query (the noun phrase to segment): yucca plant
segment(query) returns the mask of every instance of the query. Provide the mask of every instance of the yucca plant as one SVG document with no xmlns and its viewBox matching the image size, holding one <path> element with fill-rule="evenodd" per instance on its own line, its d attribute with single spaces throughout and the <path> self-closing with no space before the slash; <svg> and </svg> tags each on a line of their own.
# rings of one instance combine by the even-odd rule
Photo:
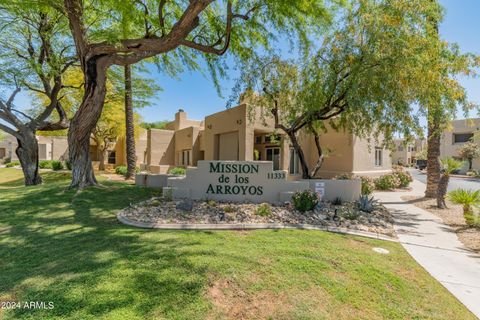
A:
<svg viewBox="0 0 480 320">
<path fill-rule="evenodd" d="M 463 161 L 459 161 L 452 158 L 446 158 L 441 160 L 441 163 L 443 170 L 439 183 L 438 187 L 437 196 L 437 206 L 442 209 L 446 208 L 445 198 L 446 198 L 447 191 L 449 180 L 450 174 L 459 169 L 463 167 L 464 164 Z"/>
<path fill-rule="evenodd" d="M 451 202 L 458 204 L 463 206 L 463 211 L 464 217 L 468 225 L 477 225 L 480 223 L 476 221 L 473 211 L 473 206 L 480 206 L 480 190 L 475 191 L 462 189 L 457 189 L 448 193 L 448 197 Z"/>
</svg>

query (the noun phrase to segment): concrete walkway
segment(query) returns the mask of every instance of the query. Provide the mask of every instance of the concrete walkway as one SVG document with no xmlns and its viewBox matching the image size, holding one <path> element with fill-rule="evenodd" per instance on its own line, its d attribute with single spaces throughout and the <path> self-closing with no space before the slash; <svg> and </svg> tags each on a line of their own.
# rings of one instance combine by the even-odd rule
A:
<svg viewBox="0 0 480 320">
<path fill-rule="evenodd" d="M 473 313 L 480 319 L 480 256 L 465 248 L 451 228 L 442 223 L 441 219 L 430 213 L 400 199 L 404 196 L 423 196 L 426 185 L 416 180 L 412 184 L 413 190 L 408 192 L 378 192 L 373 195 L 389 209 L 393 212 L 395 220 L 395 229 L 399 238 L 400 242 L 413 258 L 456 297 Z"/>
</svg>

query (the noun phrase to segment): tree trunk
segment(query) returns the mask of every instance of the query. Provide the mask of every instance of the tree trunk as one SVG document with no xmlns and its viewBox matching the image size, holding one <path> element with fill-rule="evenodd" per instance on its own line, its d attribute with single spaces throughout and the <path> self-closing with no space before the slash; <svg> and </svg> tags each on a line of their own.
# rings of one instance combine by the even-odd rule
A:
<svg viewBox="0 0 480 320">
<path fill-rule="evenodd" d="M 21 164 L 22 169 L 24 176 L 24 180 L 25 186 L 37 185 L 42 183 L 42 180 L 39 174 L 39 163 L 38 146 L 38 142 L 35 136 L 35 131 L 31 132 L 26 132 L 22 133 L 22 137 L 20 138 L 17 137 L 18 146 L 16 149 L 16 153 L 18 157 Z"/>
<path fill-rule="evenodd" d="M 324 156 L 323 151 L 321 147 L 319 135 L 317 131 L 312 127 L 310 129 L 313 135 L 314 135 L 314 139 L 318 157 L 317 162 L 312 170 L 311 169 L 310 177 L 315 177 L 318 171 L 321 167 L 323 163 L 324 159 Z"/>
<path fill-rule="evenodd" d="M 470 158 L 468 159 L 469 165 L 469 170 L 472 170 L 473 160 L 474 159 Z"/>
<path fill-rule="evenodd" d="M 300 145 L 294 132 L 287 132 L 293 147 L 297 153 L 298 155 L 301 166 L 302 172 L 302 178 L 305 179 L 311 179 L 311 177 L 309 173 L 309 169 L 307 164 L 306 161 L 304 153 Z"/>
<path fill-rule="evenodd" d="M 440 178 L 441 166 L 439 159 L 440 155 L 440 130 L 438 122 L 434 120 L 430 120 L 428 126 L 428 132 L 427 155 L 427 184 L 425 194 L 425 198 L 436 198 L 438 191 Z"/>
<path fill-rule="evenodd" d="M 437 207 L 441 209 L 445 209 L 446 207 L 445 199 L 447 191 L 449 180 L 449 175 L 445 174 L 443 174 L 440 179 L 438 187 L 437 200 Z"/>
<path fill-rule="evenodd" d="M 105 163 L 106 153 L 106 149 L 100 149 L 98 153 L 99 161 L 99 171 L 105 171 Z"/>
<path fill-rule="evenodd" d="M 85 90 L 83 100 L 79 108 L 71 122 L 68 134 L 69 153 L 70 161 L 72 168 L 72 181 L 70 187 L 79 189 L 97 184 L 92 165 L 89 153 L 91 134 L 101 114 L 104 103 L 106 91 L 106 81 L 107 61 L 100 57 L 92 57 L 86 63 L 87 65 L 85 73 Z"/>
<path fill-rule="evenodd" d="M 132 90 L 131 65 L 126 65 L 124 70 L 125 72 L 125 108 L 126 130 L 126 150 L 127 168 L 126 179 L 130 179 L 135 176 L 136 164 L 135 140 L 134 131 L 134 116 L 133 111 Z"/>
</svg>

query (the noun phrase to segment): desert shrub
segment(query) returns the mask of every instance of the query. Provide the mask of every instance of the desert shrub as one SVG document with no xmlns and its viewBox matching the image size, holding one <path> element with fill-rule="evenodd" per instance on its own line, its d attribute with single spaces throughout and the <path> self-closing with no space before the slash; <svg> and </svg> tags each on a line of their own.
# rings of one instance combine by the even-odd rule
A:
<svg viewBox="0 0 480 320">
<path fill-rule="evenodd" d="M 412 175 L 411 177 L 410 173 L 403 171 L 396 171 L 392 174 L 398 179 L 399 183 L 398 187 L 405 188 L 409 186 L 409 185 L 413 180 Z"/>
<path fill-rule="evenodd" d="M 295 208 L 297 210 L 301 212 L 305 212 L 314 209 L 318 202 L 318 195 L 314 192 L 310 190 L 304 190 L 306 191 L 296 192 L 292 197 L 292 201 Z"/>
<path fill-rule="evenodd" d="M 255 210 L 255 214 L 260 216 L 267 217 L 265 216 L 270 216 L 272 213 L 271 206 L 267 203 L 263 203 L 259 205 L 258 205 Z"/>
<path fill-rule="evenodd" d="M 343 199 L 340 197 L 336 197 L 332 202 L 333 205 L 339 206 L 343 204 Z"/>
<path fill-rule="evenodd" d="M 51 164 L 52 169 L 55 171 L 62 170 L 64 167 L 62 162 L 58 161 L 52 161 Z"/>
<path fill-rule="evenodd" d="M 357 220 L 360 215 L 360 213 L 359 212 L 355 210 L 350 208 L 345 208 L 347 209 L 341 210 L 340 216 L 348 220 Z"/>
<path fill-rule="evenodd" d="M 224 207 L 223 210 L 225 213 L 231 213 L 235 211 L 235 210 L 232 206 L 228 205 Z"/>
<path fill-rule="evenodd" d="M 214 200 L 208 200 L 207 203 L 208 206 L 215 207 L 217 206 L 217 202 Z"/>
<path fill-rule="evenodd" d="M 350 173 L 345 173 L 338 175 L 333 178 L 333 179 L 338 180 L 351 180 L 355 178 L 356 177 L 352 174 Z"/>
<path fill-rule="evenodd" d="M 363 176 L 360 177 L 361 181 L 361 191 L 362 195 L 370 195 L 375 189 L 375 179 L 371 177 Z"/>
<path fill-rule="evenodd" d="M 65 163 L 65 165 L 68 170 L 72 170 L 71 162 L 68 160 L 66 160 Z"/>
<path fill-rule="evenodd" d="M 374 200 L 374 198 L 367 195 L 361 195 L 358 201 L 357 202 L 357 206 L 359 210 L 364 212 L 369 213 L 373 212 L 377 203 L 377 200 Z"/>
<path fill-rule="evenodd" d="M 169 174 L 178 175 L 185 175 L 186 173 L 186 169 L 181 167 L 176 167 L 174 168 L 173 168 L 169 170 Z"/>
<path fill-rule="evenodd" d="M 11 162 L 11 158 L 10 157 L 6 157 L 5 159 L 4 157 L 4 164 L 7 164 Z"/>
<path fill-rule="evenodd" d="M 52 161 L 50 160 L 40 160 L 39 163 L 39 168 L 42 169 L 52 169 Z"/>
<path fill-rule="evenodd" d="M 6 164 L 7 169 L 8 168 L 18 166 L 20 166 L 20 162 L 18 161 L 12 161 Z"/>
<path fill-rule="evenodd" d="M 448 193 L 448 197 L 453 203 L 457 204 L 462 205 L 464 217 L 467 224 L 472 227 L 480 227 L 480 217 L 473 212 L 473 207 L 478 207 L 480 204 L 480 190 L 475 191 L 463 189 L 457 189 Z"/>
<path fill-rule="evenodd" d="M 125 176 L 127 172 L 127 166 L 117 166 L 115 169 L 115 173 L 121 175 Z"/>
<path fill-rule="evenodd" d="M 393 174 L 387 174 L 381 176 L 375 180 L 375 185 L 376 189 L 381 190 L 391 190 L 399 187 L 400 185 L 400 181 L 397 175 Z"/>
</svg>

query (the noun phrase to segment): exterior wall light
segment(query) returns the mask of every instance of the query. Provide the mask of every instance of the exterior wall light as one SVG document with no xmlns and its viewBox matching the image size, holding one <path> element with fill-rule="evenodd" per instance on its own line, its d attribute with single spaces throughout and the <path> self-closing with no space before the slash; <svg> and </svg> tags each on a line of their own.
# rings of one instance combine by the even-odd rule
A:
<svg viewBox="0 0 480 320">
<path fill-rule="evenodd" d="M 240 119 L 235 122 L 239 125 L 243 124 L 242 123 L 242 120 Z"/>
</svg>

